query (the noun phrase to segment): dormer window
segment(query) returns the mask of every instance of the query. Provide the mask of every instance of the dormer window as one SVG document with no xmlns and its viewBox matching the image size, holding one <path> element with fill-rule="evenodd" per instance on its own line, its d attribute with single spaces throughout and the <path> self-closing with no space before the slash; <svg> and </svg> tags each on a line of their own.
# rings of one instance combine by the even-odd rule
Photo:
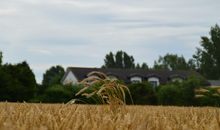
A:
<svg viewBox="0 0 220 130">
<path fill-rule="evenodd" d="M 149 76 L 148 81 L 153 87 L 156 87 L 160 85 L 160 82 L 158 77 L 150 77 Z"/>
<path fill-rule="evenodd" d="M 177 75 L 174 75 L 170 76 L 170 81 L 173 82 L 183 82 L 184 78 L 184 77 Z"/>
<path fill-rule="evenodd" d="M 134 76 L 130 78 L 131 83 L 141 83 L 142 81 L 142 77 L 138 76 Z"/>
<path fill-rule="evenodd" d="M 172 78 L 171 81 L 174 82 L 181 82 L 179 83 L 183 82 L 183 79 L 179 77 L 174 77 L 176 78 Z"/>
</svg>

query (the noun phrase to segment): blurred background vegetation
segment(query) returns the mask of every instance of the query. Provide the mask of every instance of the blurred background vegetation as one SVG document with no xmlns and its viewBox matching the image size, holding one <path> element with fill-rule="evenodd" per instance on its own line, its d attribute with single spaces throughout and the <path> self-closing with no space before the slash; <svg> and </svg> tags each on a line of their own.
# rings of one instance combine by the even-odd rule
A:
<svg viewBox="0 0 220 130">
<path fill-rule="evenodd" d="M 81 85 L 69 85 L 63 86 L 60 82 L 65 72 L 63 67 L 58 65 L 50 67 L 44 74 L 42 84 L 37 84 L 34 73 L 26 61 L 16 64 L 8 64 L 10 63 L 3 64 L 3 55 L 0 51 L 0 101 L 21 102 L 32 102 L 55 103 L 65 103 L 75 98 L 80 98 L 84 100 L 88 100 L 87 103 L 95 104 L 90 99 L 86 99 L 82 96 L 75 96 L 76 93 L 84 87 Z M 211 27 L 210 37 L 201 37 L 201 47 L 197 49 L 194 55 L 188 61 L 182 56 L 167 53 L 165 56 L 160 56 L 158 60 L 156 60 L 154 65 L 151 69 L 146 63 L 136 64 L 133 56 L 129 55 L 125 52 L 119 50 L 115 55 L 111 52 L 105 56 L 103 68 L 119 68 L 123 69 L 132 68 L 149 70 L 150 69 L 186 70 L 193 70 L 198 72 L 203 75 L 207 79 L 220 79 L 220 29 L 218 25 Z M 190 106 L 220 106 L 220 87 L 211 88 L 204 85 L 204 79 L 200 79 L 192 77 L 182 82 L 176 82 L 163 85 L 155 88 L 146 82 L 127 85 L 130 90 L 135 105 L 167 105 Z M 128 98 L 127 104 L 131 104 Z"/>
</svg>

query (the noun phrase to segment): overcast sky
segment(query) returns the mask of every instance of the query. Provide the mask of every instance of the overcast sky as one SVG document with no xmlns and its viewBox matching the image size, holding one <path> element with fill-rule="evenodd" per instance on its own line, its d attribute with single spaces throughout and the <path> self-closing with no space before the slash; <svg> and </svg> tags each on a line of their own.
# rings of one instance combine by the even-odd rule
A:
<svg viewBox="0 0 220 130">
<path fill-rule="evenodd" d="M 103 59 L 106 54 L 111 51 L 124 50 L 129 54 L 134 56 L 135 60 L 140 63 L 145 62 L 152 66 L 154 61 L 160 55 L 166 54 L 167 52 L 182 55 L 188 59 L 195 52 L 195 48 L 199 46 L 200 36 L 208 35 L 210 27 L 220 22 L 220 0 L 0 0 L 0 50 L 3 51 L 4 59 L 4 63 L 17 63 L 25 60 L 29 63 L 35 74 L 38 82 L 41 82 L 43 72 L 53 65 L 61 65 L 65 67 L 71 66 L 92 67 L 99 67 L 104 63 Z"/>
</svg>

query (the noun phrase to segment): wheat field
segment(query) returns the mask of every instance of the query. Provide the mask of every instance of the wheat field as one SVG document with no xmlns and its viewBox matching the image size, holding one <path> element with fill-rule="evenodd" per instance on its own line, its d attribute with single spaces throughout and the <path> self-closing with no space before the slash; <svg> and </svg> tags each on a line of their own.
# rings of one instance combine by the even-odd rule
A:
<svg viewBox="0 0 220 130">
<path fill-rule="evenodd" d="M 39 104 L 17 103 L 0 103 L 0 129 L 3 130 L 71 130 L 75 129 L 96 130 L 147 130 L 145 129 L 154 130 L 190 130 L 194 129 L 201 130 L 220 130 L 220 108 L 203 107 L 205 108 L 181 107 L 173 107 L 151 106 L 112 106 L 102 105 L 98 106 L 94 105 L 78 105 L 56 104 Z"/>
</svg>

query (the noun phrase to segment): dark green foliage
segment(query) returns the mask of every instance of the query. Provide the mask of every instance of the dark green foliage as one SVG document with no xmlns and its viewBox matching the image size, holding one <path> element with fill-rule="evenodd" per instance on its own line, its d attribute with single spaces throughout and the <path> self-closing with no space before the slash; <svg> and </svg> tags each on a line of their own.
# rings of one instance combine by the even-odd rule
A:
<svg viewBox="0 0 220 130">
<path fill-rule="evenodd" d="M 105 64 L 104 63 L 103 68 L 118 68 L 125 69 L 134 68 L 135 66 L 134 60 L 133 56 L 129 56 L 126 52 L 120 51 L 119 51 L 114 55 L 111 51 L 110 53 L 106 55 L 104 60 Z"/>
<path fill-rule="evenodd" d="M 40 96 L 41 102 L 54 103 L 65 103 L 71 100 L 72 99 L 74 94 L 73 93 L 73 86 L 65 86 L 59 85 L 56 85 L 46 88 L 45 92 L 44 90 L 44 95 Z"/>
<path fill-rule="evenodd" d="M 164 105 L 181 105 L 180 100 L 179 98 L 181 93 L 179 88 L 176 86 L 172 84 L 168 85 L 161 86 L 160 90 L 159 88 L 158 96 L 158 100 L 159 104 Z"/>
<path fill-rule="evenodd" d="M 123 52 L 122 51 L 118 51 L 115 56 L 115 61 L 116 65 L 115 68 L 124 68 L 124 62 L 123 64 L 124 61 L 123 56 Z"/>
<path fill-rule="evenodd" d="M 183 83 L 187 84 L 186 83 L 192 84 L 192 85 L 196 87 L 194 88 L 197 88 L 207 86 L 207 80 L 203 77 L 199 76 L 201 77 L 195 76 L 192 75 L 192 76 L 188 78 L 188 79 L 183 82 Z"/>
<path fill-rule="evenodd" d="M 197 106 L 211 106 L 220 107 L 220 96 L 215 96 L 209 95 L 211 96 L 206 96 L 198 98 L 195 99 L 197 104 Z"/>
<path fill-rule="evenodd" d="M 2 64 L 2 60 L 3 56 L 1 50 L 0 52 L 0 67 Z"/>
<path fill-rule="evenodd" d="M 7 64 L 1 67 L 0 74 L 1 72 L 0 78 L 1 82 L 0 86 L 1 92 L 1 96 L 0 100 L 3 101 L 7 100 L 10 101 L 27 101 L 33 97 L 35 93 L 36 87 L 36 82 L 35 77 L 32 71 L 29 66 L 26 62 L 23 62 L 15 65 Z"/>
<path fill-rule="evenodd" d="M 194 103 L 195 95 L 195 89 L 199 84 L 193 80 L 189 80 L 185 81 L 181 84 L 179 85 L 181 93 L 180 97 L 182 101 L 182 104 L 180 104 L 186 106 L 190 106 L 194 105 L 195 101 Z"/>
<path fill-rule="evenodd" d="M 125 51 L 123 56 L 124 58 L 124 68 L 128 69 L 131 68 L 135 68 L 134 60 L 133 56 L 129 56 Z"/>
<path fill-rule="evenodd" d="M 157 103 L 156 98 L 156 94 L 152 86 L 150 85 L 152 84 L 150 84 L 146 82 L 147 83 L 142 83 L 132 84 L 128 86 L 129 89 L 131 93 L 132 99 L 133 97 L 134 104 L 143 105 L 156 105 Z"/>
<path fill-rule="evenodd" d="M 194 66 L 192 64 L 194 63 L 191 61 L 189 61 L 190 65 L 188 65 L 188 64 L 183 56 L 179 57 L 178 55 L 174 54 L 168 54 L 170 53 L 166 54 L 166 55 L 162 57 L 161 55 L 158 60 L 154 62 L 154 69 L 160 69 L 175 70 L 187 70 L 192 69 L 194 68 L 189 68 Z"/>
<path fill-rule="evenodd" d="M 137 65 L 134 67 L 137 69 L 142 69 L 149 70 L 149 68 L 147 64 L 145 63 L 144 62 L 141 66 L 138 62 Z"/>
<path fill-rule="evenodd" d="M 196 102 L 198 106 L 214 106 L 219 107 L 220 105 L 220 93 L 218 91 L 219 88 L 210 88 L 204 87 L 206 88 L 202 88 L 209 91 L 197 93 L 200 95 L 204 95 L 202 97 L 198 97 L 196 98 Z"/>
<path fill-rule="evenodd" d="M 12 80 L 12 76 L 4 71 L 3 67 L 0 67 L 0 101 L 12 100 L 12 96 L 13 96 L 10 91 L 14 89 L 10 87 L 13 87 L 14 83 L 11 81 L 9 80 Z"/>
<path fill-rule="evenodd" d="M 80 85 L 75 85 L 73 90 L 74 96 L 74 98 L 73 98 L 77 104 L 101 104 L 101 101 L 98 95 L 97 94 L 93 94 L 90 98 L 86 98 L 86 96 L 84 96 L 81 94 L 76 96 L 77 93 L 85 87 L 86 86 Z M 99 90 L 102 85 L 101 83 L 95 83 L 97 84 L 93 84 L 93 85 L 88 87 L 84 92 L 85 93 L 90 94 L 94 92 L 95 91 Z"/>
<path fill-rule="evenodd" d="M 113 53 L 111 51 L 110 53 L 106 55 L 104 61 L 105 63 L 104 67 L 107 68 L 115 68 L 116 66 L 116 65 Z"/>
<path fill-rule="evenodd" d="M 141 67 L 143 69 L 149 70 L 149 68 L 147 64 L 145 63 L 143 63 Z"/>
<path fill-rule="evenodd" d="M 197 65 L 197 67 L 204 76 L 209 79 L 219 79 L 220 77 L 220 54 L 219 56 L 220 48 L 220 29 L 218 25 L 213 26 L 215 27 L 211 27 L 210 36 L 210 38 L 205 36 L 201 37 L 201 48 L 197 48 L 197 51 L 195 55 L 193 56 L 196 61 Z"/>
<path fill-rule="evenodd" d="M 47 70 L 43 76 L 43 80 L 42 85 L 45 87 L 51 86 L 56 84 L 60 84 L 60 82 L 65 72 L 63 67 L 62 67 L 58 65 L 56 66 L 51 67 L 49 70 Z"/>
<path fill-rule="evenodd" d="M 135 68 L 137 69 L 141 69 L 140 64 L 138 62 Z"/>
<path fill-rule="evenodd" d="M 199 86 L 200 86 L 200 84 L 199 80 L 194 78 L 191 78 L 187 80 L 182 82 L 182 83 L 177 82 L 168 84 L 166 85 L 161 86 L 159 90 L 158 91 L 158 95 L 157 93 L 159 104 L 166 105 L 175 105 L 188 106 L 195 105 L 195 88 Z"/>
<path fill-rule="evenodd" d="M 110 53 L 106 55 L 104 60 L 105 64 L 101 67 L 104 68 L 114 68 L 127 69 L 131 69 L 135 68 L 140 69 L 149 69 L 148 65 L 145 63 L 144 62 L 141 66 L 138 62 L 136 66 L 135 64 L 135 61 L 133 56 L 128 55 L 126 52 L 122 51 L 118 51 L 115 55 L 111 52 Z"/>
<path fill-rule="evenodd" d="M 195 59 L 189 59 L 188 61 L 188 65 L 189 69 L 194 70 L 198 70 L 197 65 L 197 63 Z"/>
</svg>

